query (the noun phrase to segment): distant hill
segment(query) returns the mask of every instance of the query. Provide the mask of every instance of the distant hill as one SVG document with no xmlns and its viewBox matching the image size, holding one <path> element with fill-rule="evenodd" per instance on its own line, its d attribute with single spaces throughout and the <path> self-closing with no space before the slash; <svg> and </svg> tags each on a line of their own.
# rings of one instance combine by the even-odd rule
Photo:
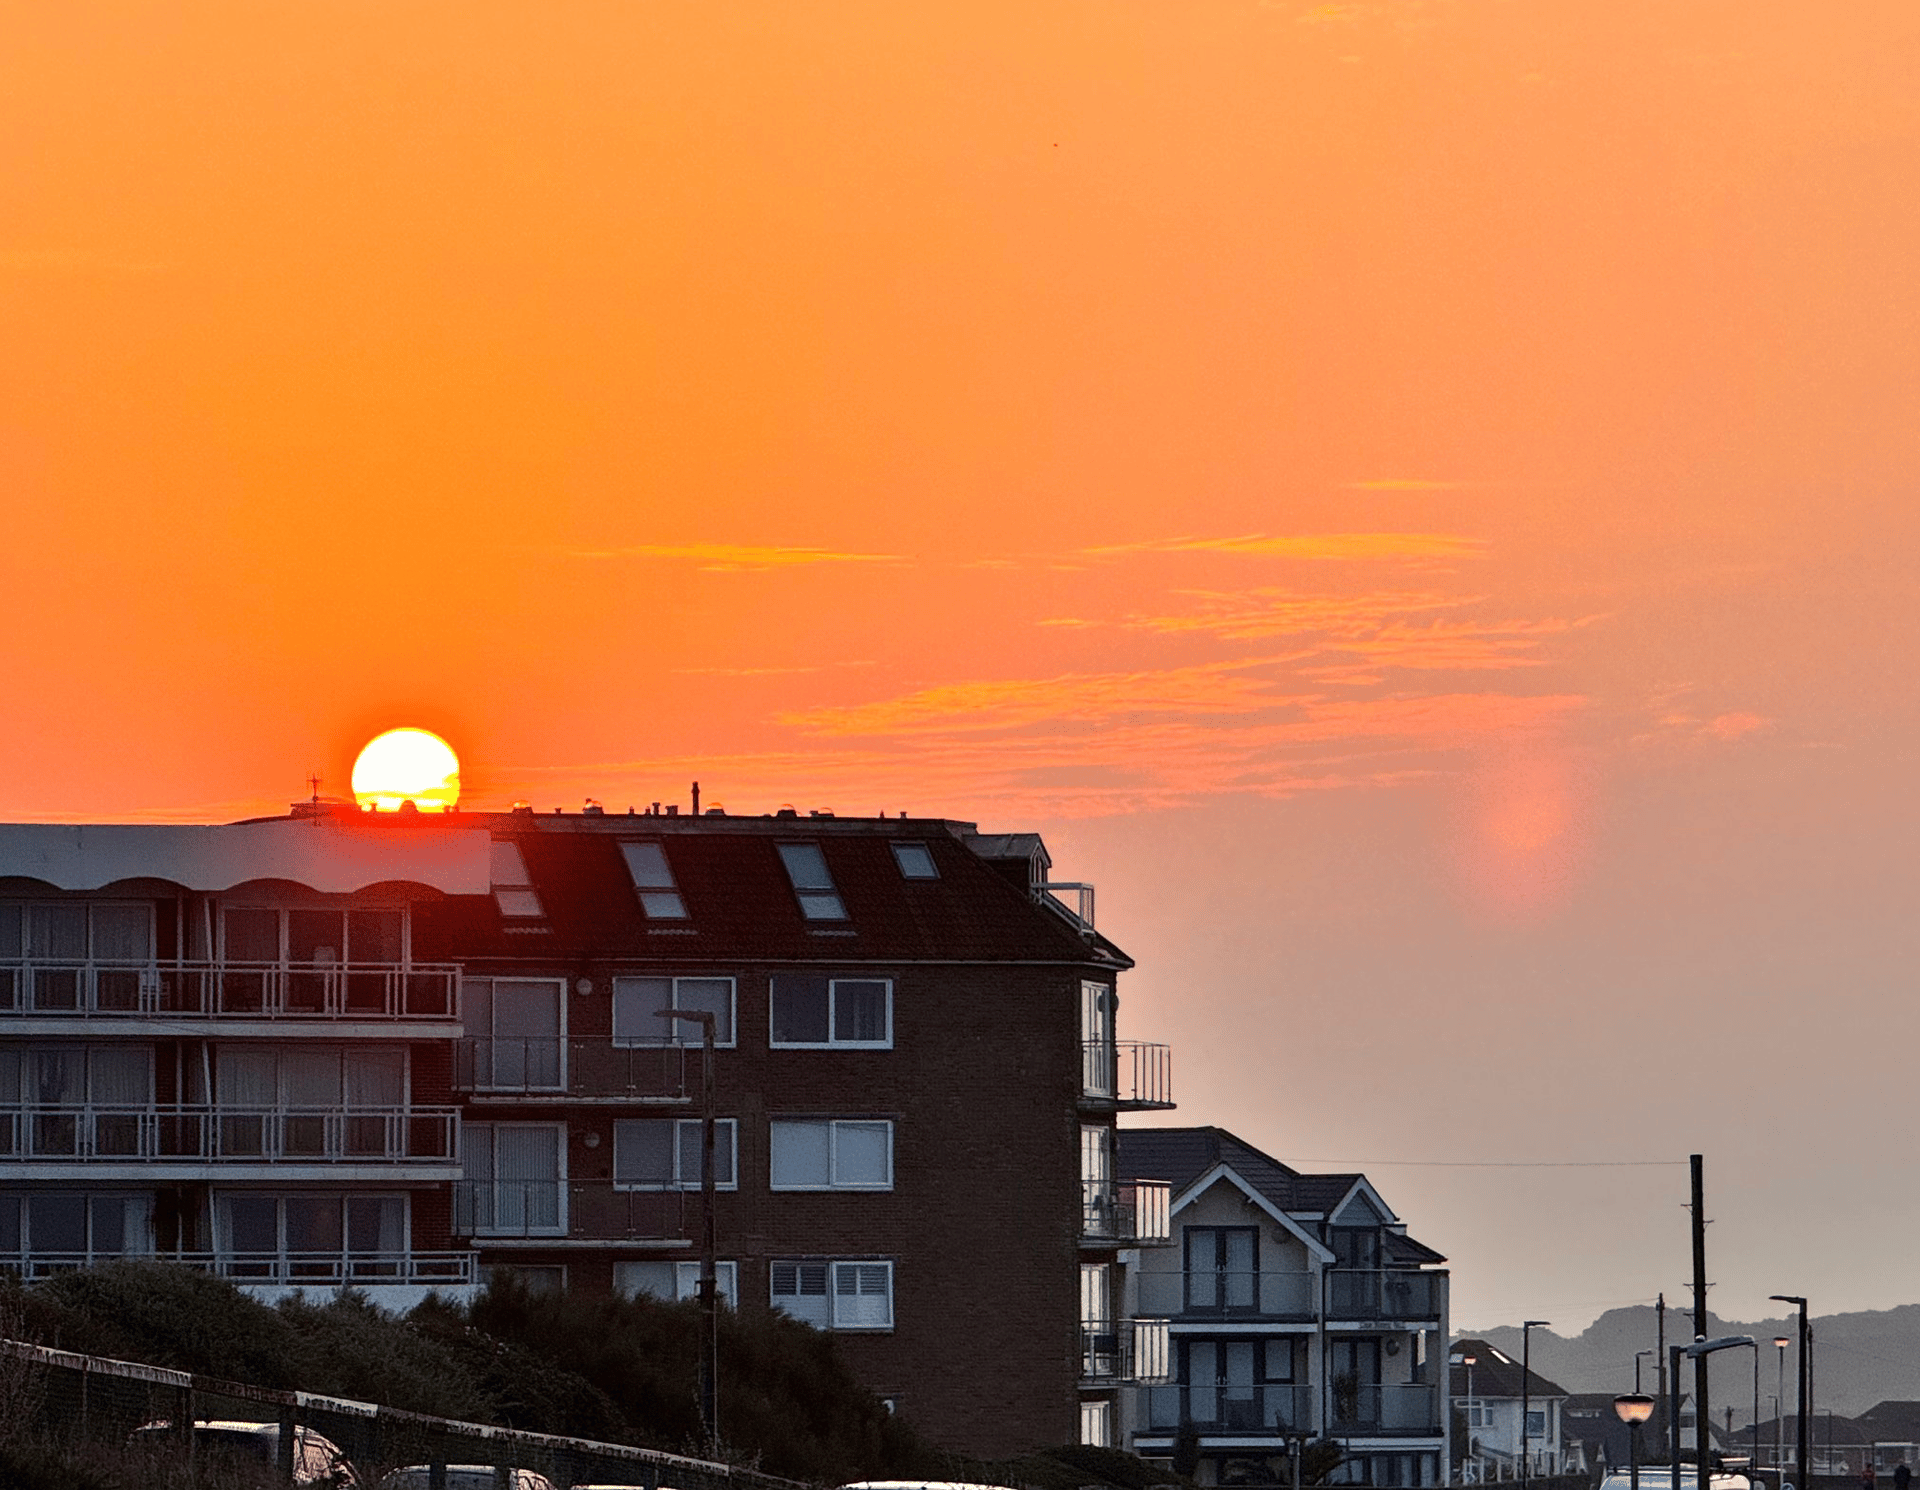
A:
<svg viewBox="0 0 1920 1490">
<path fill-rule="evenodd" d="M 1851 1417 L 1884 1400 L 1920 1400 L 1920 1304 L 1883 1310 L 1814 1317 L 1814 1409 Z M 1582 1333 L 1569 1339 L 1540 1328 L 1532 1332 L 1533 1369 L 1573 1392 L 1623 1392 L 1632 1390 L 1634 1352 L 1656 1346 L 1656 1310 L 1648 1305 L 1607 1311 Z M 1778 1360 L 1773 1338 L 1794 1335 L 1797 1323 L 1788 1317 L 1755 1321 L 1724 1321 L 1709 1315 L 1709 1335 L 1744 1334 L 1760 1340 L 1760 1420 L 1772 1419 Z M 1724 1408 L 1734 1406 L 1736 1430 L 1749 1423 L 1753 1369 L 1744 1350 L 1714 1356 L 1711 1394 L 1716 1422 L 1724 1422 Z M 1523 1345 L 1518 1327 L 1500 1327 L 1456 1332 L 1485 1339 L 1518 1360 Z M 1691 1340 L 1691 1312 L 1670 1306 L 1667 1312 L 1668 1344 Z M 1794 1407 L 1793 1349 L 1787 1352 L 1786 1411 Z M 1643 1384 L 1651 1391 L 1655 1365 L 1651 1356 L 1642 1364 Z"/>
</svg>

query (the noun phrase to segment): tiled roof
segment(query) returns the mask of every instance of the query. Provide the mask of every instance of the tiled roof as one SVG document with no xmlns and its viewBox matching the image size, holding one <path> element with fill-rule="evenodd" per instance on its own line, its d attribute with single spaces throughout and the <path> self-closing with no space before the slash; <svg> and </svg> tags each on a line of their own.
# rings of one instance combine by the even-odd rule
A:
<svg viewBox="0 0 1920 1490">
<path fill-rule="evenodd" d="M 1276 1208 L 1292 1216 L 1326 1216 L 1365 1178 L 1359 1174 L 1304 1174 L 1288 1166 L 1220 1127 L 1204 1127 L 1119 1130 L 1115 1169 L 1121 1179 L 1163 1179 L 1170 1183 L 1176 1195 L 1217 1166 L 1224 1163 Z M 1384 1248 L 1389 1263 L 1414 1265 L 1445 1262 L 1444 1255 L 1403 1234 L 1388 1231 Z"/>
<path fill-rule="evenodd" d="M 685 963 L 707 960 L 810 961 L 967 961 L 1131 965 L 1117 947 L 1021 889 L 997 866 L 961 842 L 958 825 L 935 820 L 718 819 L 460 814 L 464 825 L 483 825 L 516 843 L 546 914 L 540 929 L 509 929 L 490 896 L 452 896 L 420 905 L 415 912 L 414 952 L 427 959 L 459 953 L 463 961 L 609 955 Z M 660 843 L 689 913 L 685 921 L 651 921 L 643 914 L 620 849 L 622 838 Z M 781 843 L 818 845 L 849 916 L 844 922 L 807 922 L 777 852 Z M 938 879 L 906 880 L 890 846 L 897 840 L 921 843 L 932 855 Z"/>
<path fill-rule="evenodd" d="M 1461 1358 L 1469 1354 L 1476 1357 L 1472 1372 L 1473 1397 L 1520 1399 L 1523 1395 L 1523 1372 L 1521 1364 L 1484 1340 L 1464 1339 L 1453 1343 L 1449 1350 L 1451 1396 L 1464 1399 L 1467 1395 L 1467 1369 Z M 1527 1370 L 1524 1375 L 1528 1395 L 1536 1399 L 1569 1396 L 1565 1389 L 1534 1371 Z"/>
</svg>

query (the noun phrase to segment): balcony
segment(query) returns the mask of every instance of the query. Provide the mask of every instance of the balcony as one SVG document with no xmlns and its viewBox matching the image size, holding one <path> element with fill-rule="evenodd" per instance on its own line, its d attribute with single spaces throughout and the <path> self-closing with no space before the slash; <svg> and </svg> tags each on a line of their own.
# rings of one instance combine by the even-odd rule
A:
<svg viewBox="0 0 1920 1490">
<path fill-rule="evenodd" d="M 457 1042 L 453 1088 L 482 1100 L 564 1098 L 572 1103 L 687 1103 L 693 1098 L 688 1083 L 691 1056 L 697 1059 L 700 1048 L 676 1044 L 614 1047 L 602 1041 L 564 1041 L 554 1038 L 500 1038 L 470 1037 Z"/>
<path fill-rule="evenodd" d="M 1352 1321 L 1438 1321 L 1443 1311 L 1447 1273 L 1385 1270 L 1328 1270 L 1327 1279 L 1326 1315 L 1329 1320 Z"/>
<path fill-rule="evenodd" d="M 1176 1106 L 1171 1093 L 1171 1058 L 1169 1045 L 1141 1042 L 1090 1041 L 1083 1044 L 1082 1106 L 1101 1111 L 1139 1111 L 1171 1109 Z"/>
<path fill-rule="evenodd" d="M 1135 1318 L 1099 1325 L 1082 1325 L 1082 1386 L 1138 1384 L 1166 1381 L 1170 1370 L 1168 1322 L 1164 1319 Z"/>
<path fill-rule="evenodd" d="M 1429 1383 L 1344 1386 L 1337 1380 L 1331 1393 L 1328 1433 L 1335 1435 L 1437 1436 L 1442 1433 L 1440 1401 L 1435 1385 Z"/>
<path fill-rule="evenodd" d="M 471 1285 L 475 1280 L 474 1252 L 385 1252 L 181 1253 L 143 1254 L 146 1259 L 180 1264 L 243 1284 L 279 1284 L 307 1286 L 408 1284 L 442 1286 Z M 124 1252 L 0 1254 L 0 1267 L 15 1271 L 23 1281 L 35 1281 L 70 1271 L 128 1259 Z"/>
<path fill-rule="evenodd" d="M 458 966 L 452 964 L 336 963 L 321 965 L 224 962 L 61 962 L 12 960 L 0 963 L 0 1015 L 70 1019 L 265 1019 L 327 1023 L 354 1021 L 447 1021 L 457 1017 Z"/>
<path fill-rule="evenodd" d="M 453 1165 L 458 1155 L 458 1110 L 451 1107 L 332 1107 L 177 1104 L 34 1105 L 0 1111 L 0 1167 L 17 1171 L 21 1165 L 90 1163 L 233 1164 Z"/>
<path fill-rule="evenodd" d="M 571 1182 L 553 1179 L 513 1180 L 468 1179 L 454 1183 L 452 1225 L 455 1236 L 472 1238 L 480 1247 L 492 1242 L 534 1242 L 569 1237 L 611 1241 L 690 1241 L 698 1235 L 699 1190 L 645 1191 L 616 1190 L 609 1181 Z"/>
<path fill-rule="evenodd" d="M 1318 1317 L 1319 1282 L 1313 1273 L 1303 1272 L 1200 1270 L 1160 1272 L 1142 1270 L 1137 1276 L 1140 1306 L 1144 1313 L 1169 1316 L 1178 1321 L 1307 1321 Z"/>
<path fill-rule="evenodd" d="M 1313 1389 L 1307 1386 L 1254 1384 L 1197 1386 L 1170 1384 L 1149 1387 L 1143 1394 L 1141 1431 L 1171 1433 L 1190 1423 L 1203 1434 L 1272 1435 L 1314 1431 Z"/>
<path fill-rule="evenodd" d="M 1167 1244 L 1172 1241 L 1170 1223 L 1170 1186 L 1167 1182 L 1140 1180 L 1101 1185 L 1083 1185 L 1083 1242 L 1100 1246 L 1129 1246 Z"/>
</svg>

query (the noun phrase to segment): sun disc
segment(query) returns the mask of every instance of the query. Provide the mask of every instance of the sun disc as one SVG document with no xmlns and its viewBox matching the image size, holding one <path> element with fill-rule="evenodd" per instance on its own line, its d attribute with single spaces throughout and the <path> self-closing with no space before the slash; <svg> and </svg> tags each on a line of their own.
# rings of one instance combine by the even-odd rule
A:
<svg viewBox="0 0 1920 1490">
<path fill-rule="evenodd" d="M 429 731 L 411 726 L 388 730 L 372 739 L 361 751 L 352 770 L 351 784 L 357 804 L 378 811 L 396 811 L 409 800 L 421 811 L 447 811 L 457 803 L 460 791 L 459 760 L 446 741 Z"/>
</svg>

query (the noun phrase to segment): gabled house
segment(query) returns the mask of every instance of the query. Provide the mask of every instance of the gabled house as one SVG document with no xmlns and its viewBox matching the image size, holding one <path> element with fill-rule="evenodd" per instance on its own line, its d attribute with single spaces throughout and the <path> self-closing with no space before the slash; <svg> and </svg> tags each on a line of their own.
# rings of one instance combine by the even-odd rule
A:
<svg viewBox="0 0 1920 1490">
<path fill-rule="evenodd" d="M 1288 1455 L 1304 1440 L 1335 1439 L 1345 1453 L 1334 1482 L 1413 1487 L 1446 1483 L 1447 1424 L 1438 1365 L 1447 1336 L 1448 1280 L 1441 1255 L 1417 1241 L 1363 1174 L 1302 1174 L 1220 1128 L 1126 1129 L 1119 1134 L 1119 1172 L 1125 1181 L 1166 1183 L 1172 1188 L 1172 1247 L 1142 1252 L 1129 1277 L 1132 1313 L 1169 1320 L 1171 1381 L 1130 1387 L 1123 1396 L 1123 1447 L 1162 1461 L 1193 1455 L 1196 1478 L 1206 1486 L 1286 1481 Z"/>
<path fill-rule="evenodd" d="M 1528 1369 L 1484 1340 L 1466 1339 L 1455 1342 L 1449 1351 L 1449 1394 L 1464 1420 L 1467 1438 L 1460 1447 L 1463 1482 L 1481 1483 L 1520 1478 L 1523 1465 L 1529 1475 L 1551 1475 L 1585 1470 L 1584 1455 L 1576 1439 L 1570 1446 L 1564 1431 L 1563 1408 L 1570 1395 L 1559 1385 Z"/>
</svg>

